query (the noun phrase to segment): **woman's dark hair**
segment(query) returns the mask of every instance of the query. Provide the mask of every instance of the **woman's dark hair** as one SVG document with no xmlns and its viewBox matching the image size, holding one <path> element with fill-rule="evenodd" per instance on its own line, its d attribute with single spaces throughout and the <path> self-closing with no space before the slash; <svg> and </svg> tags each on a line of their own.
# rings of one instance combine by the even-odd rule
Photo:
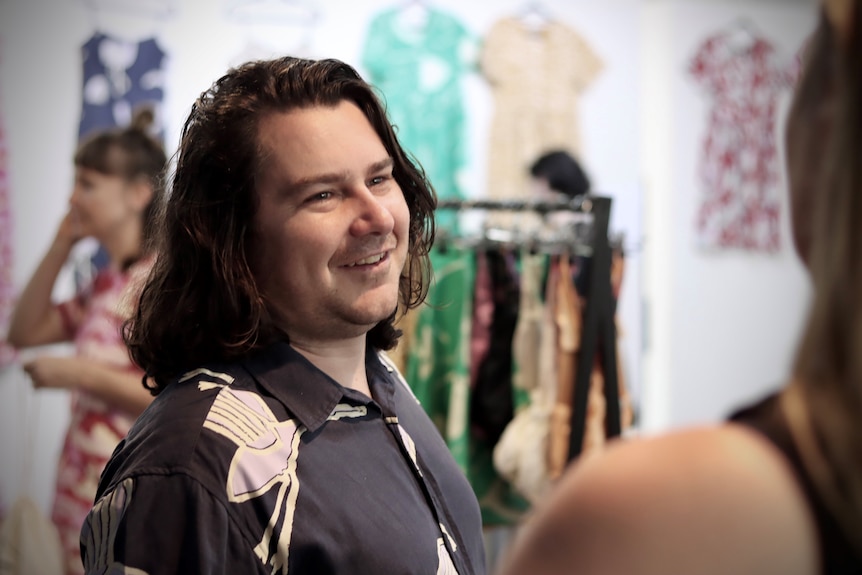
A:
<svg viewBox="0 0 862 575">
<path fill-rule="evenodd" d="M 394 162 L 393 174 L 402 191 L 410 211 L 408 259 L 400 279 L 398 308 L 401 313 L 419 305 L 426 298 L 431 271 L 428 253 L 433 241 L 436 196 L 421 167 L 400 146 L 379 97 L 351 66 L 334 59 L 314 60 L 288 57 L 251 62 L 230 70 L 197 99 L 184 125 L 169 194 L 163 206 L 157 260 L 141 295 L 136 314 L 124 325 L 124 338 L 134 361 L 146 372 L 152 394 L 158 394 L 174 377 L 205 363 L 235 360 L 278 339 L 287 339 L 277 327 L 250 266 L 255 247 L 253 224 L 258 202 L 254 179 L 263 159 L 258 137 L 260 123 L 273 113 L 317 106 L 334 107 L 342 101 L 353 101 L 367 117 Z M 368 332 L 368 344 L 377 349 L 392 349 L 402 333 L 394 327 L 395 313 Z"/>
<path fill-rule="evenodd" d="M 543 154 L 534 162 L 530 168 L 531 175 L 536 178 L 544 178 L 551 189 L 564 194 L 571 198 L 588 193 L 591 185 L 588 177 L 575 157 L 563 150 L 555 150 Z"/>
<path fill-rule="evenodd" d="M 152 199 L 143 213 L 143 240 L 145 249 L 149 249 L 152 243 L 157 207 L 161 202 L 164 189 L 164 172 L 167 162 L 167 157 L 161 142 L 150 133 L 154 120 L 154 112 L 148 107 L 142 107 L 136 110 L 129 125 L 125 127 L 96 132 L 82 140 L 75 153 L 73 162 L 75 166 L 94 170 L 105 175 L 118 176 L 129 182 L 144 178 L 151 184 L 153 191 Z"/>
<path fill-rule="evenodd" d="M 820 495 L 839 520 L 848 538 L 862 551 L 862 363 L 862 191 L 862 4 L 854 3 L 853 34 L 844 42 L 823 13 L 809 48 L 809 54 L 791 109 L 787 133 L 794 237 L 799 254 L 809 269 L 813 286 L 812 304 L 793 369 L 796 388 L 804 399 L 804 417 L 788 418 L 806 465 Z"/>
</svg>

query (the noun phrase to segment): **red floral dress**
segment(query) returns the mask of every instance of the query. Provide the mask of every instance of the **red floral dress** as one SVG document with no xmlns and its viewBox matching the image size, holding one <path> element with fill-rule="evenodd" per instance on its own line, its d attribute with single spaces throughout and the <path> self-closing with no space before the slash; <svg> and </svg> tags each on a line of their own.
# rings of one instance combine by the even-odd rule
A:
<svg viewBox="0 0 862 575">
<path fill-rule="evenodd" d="M 104 401 L 84 391 L 74 390 L 71 397 L 71 421 L 65 437 L 59 463 L 52 519 L 58 529 L 66 557 L 67 574 L 83 573 L 79 547 L 81 526 L 93 504 L 100 475 L 115 447 L 128 431 L 135 418 L 130 414 L 115 408 Z M 136 374 L 144 375 L 131 361 L 120 331 L 122 322 L 128 314 L 132 285 L 137 286 L 145 276 L 152 262 L 149 257 L 134 264 L 124 272 L 109 266 L 97 274 L 90 288 L 73 299 L 58 305 L 66 328 L 73 338 L 78 356 Z"/>
<path fill-rule="evenodd" d="M 775 129 L 778 98 L 782 91 L 792 86 L 796 76 L 792 58 L 785 61 L 768 41 L 741 27 L 721 31 L 707 38 L 702 44 L 690 64 L 689 73 L 699 82 L 711 99 L 712 104 L 708 127 L 702 143 L 699 170 L 702 192 L 696 223 L 698 245 L 707 249 L 737 248 L 755 251 L 775 252 L 780 248 L 780 178 Z"/>
</svg>

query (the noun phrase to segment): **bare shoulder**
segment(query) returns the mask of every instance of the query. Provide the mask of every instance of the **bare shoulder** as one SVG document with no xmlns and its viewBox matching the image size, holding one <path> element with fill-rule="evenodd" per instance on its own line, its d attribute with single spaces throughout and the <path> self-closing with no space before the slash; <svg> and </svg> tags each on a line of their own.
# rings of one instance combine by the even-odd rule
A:
<svg viewBox="0 0 862 575">
<path fill-rule="evenodd" d="M 807 504 L 782 454 L 755 432 L 734 424 L 681 431 L 651 438 L 617 440 L 601 453 L 581 459 L 568 470 L 547 500 L 536 509 L 523 528 L 503 570 L 503 575 L 568 573 L 645 575 L 663 573 L 709 574 L 713 573 L 807 575 L 816 573 L 816 540 Z"/>
</svg>

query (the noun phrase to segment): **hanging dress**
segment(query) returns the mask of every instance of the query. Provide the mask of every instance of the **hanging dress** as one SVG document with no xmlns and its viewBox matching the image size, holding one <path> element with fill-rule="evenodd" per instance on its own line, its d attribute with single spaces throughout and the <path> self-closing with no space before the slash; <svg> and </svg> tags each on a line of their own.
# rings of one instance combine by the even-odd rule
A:
<svg viewBox="0 0 862 575">
<path fill-rule="evenodd" d="M 162 114 L 161 110 L 164 96 L 164 75 L 163 66 L 165 55 L 155 38 L 138 41 L 129 41 L 97 31 L 82 47 L 83 82 L 82 105 L 79 127 L 79 139 L 96 130 L 128 125 L 136 108 L 143 105 L 153 107 L 160 137 L 164 137 L 160 124 Z"/>
<path fill-rule="evenodd" d="M 81 50 L 83 71 L 82 102 L 78 135 L 79 141 L 94 132 L 129 125 L 136 109 L 140 106 L 150 106 L 155 116 L 156 135 L 159 139 L 164 140 L 164 130 L 161 123 L 164 94 L 164 74 L 163 67 L 165 54 L 154 38 L 137 41 L 127 40 L 101 32 L 97 32 L 84 43 Z M 75 273 L 77 287 L 83 287 L 79 277 L 88 277 L 108 264 L 109 258 L 103 246 L 99 246 L 89 262 L 93 269 Z"/>
<path fill-rule="evenodd" d="M 399 8 L 391 8 L 378 13 L 370 23 L 362 51 L 361 61 L 372 84 L 382 92 L 389 116 L 401 145 L 419 161 L 440 199 L 463 198 L 465 194 L 460 179 L 466 166 L 466 135 L 462 84 L 465 75 L 474 65 L 475 40 L 462 23 L 449 13 L 430 8 L 426 8 L 420 20 L 408 21 L 402 18 L 408 14 Z M 457 211 L 445 209 L 436 215 L 438 227 L 457 232 Z"/>
<path fill-rule="evenodd" d="M 516 17 L 505 17 L 494 24 L 483 41 L 480 57 L 481 71 L 492 89 L 494 105 L 489 141 L 487 184 L 487 196 L 496 199 L 526 198 L 530 192 L 528 181 L 530 165 L 544 152 L 554 149 L 564 149 L 576 155 L 583 154 L 579 117 L 579 99 L 603 69 L 603 63 L 584 38 L 562 22 L 551 20 L 541 29 L 532 29 Z"/>
<path fill-rule="evenodd" d="M 689 66 L 689 73 L 700 85 L 711 104 L 707 129 L 703 137 L 699 162 L 700 198 L 696 219 L 696 236 L 698 247 L 709 250 L 732 248 L 763 252 L 776 252 L 780 247 L 780 172 L 776 134 L 776 114 L 779 95 L 794 84 L 794 70 L 791 61 L 785 61 L 768 41 L 739 26 L 720 31 L 710 36 L 701 44 Z"/>
</svg>

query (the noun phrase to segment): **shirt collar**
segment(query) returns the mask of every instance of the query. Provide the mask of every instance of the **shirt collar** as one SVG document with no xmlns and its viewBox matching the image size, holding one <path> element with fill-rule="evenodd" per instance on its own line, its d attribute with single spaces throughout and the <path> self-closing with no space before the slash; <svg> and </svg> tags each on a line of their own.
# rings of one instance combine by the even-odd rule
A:
<svg viewBox="0 0 862 575">
<path fill-rule="evenodd" d="M 342 386 L 318 368 L 286 342 L 275 342 L 241 363 L 256 381 L 285 406 L 296 419 L 311 432 L 323 425 L 339 403 L 346 398 L 352 403 L 369 403 L 364 395 Z M 391 379 L 386 376 L 388 369 L 381 361 L 375 351 L 369 348 L 366 354 L 366 368 L 368 372 L 369 384 L 374 390 L 375 397 L 382 399 L 384 405 L 389 404 L 393 393 Z"/>
</svg>

